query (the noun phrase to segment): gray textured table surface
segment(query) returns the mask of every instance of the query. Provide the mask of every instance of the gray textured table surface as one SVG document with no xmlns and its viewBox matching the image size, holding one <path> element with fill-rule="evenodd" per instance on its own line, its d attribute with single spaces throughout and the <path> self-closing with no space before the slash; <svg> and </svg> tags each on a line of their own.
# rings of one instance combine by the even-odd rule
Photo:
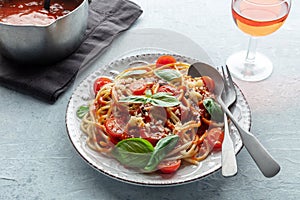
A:
<svg viewBox="0 0 300 200">
<path fill-rule="evenodd" d="M 266 80 L 255 83 L 249 83 L 235 80 L 244 93 L 250 106 L 252 114 L 252 131 L 282 166 L 280 173 L 274 178 L 266 178 L 261 174 L 245 149 L 240 152 L 237 157 L 238 165 L 238 173 L 235 177 L 224 178 L 219 171 L 201 180 L 185 185 L 166 188 L 150 188 L 131 185 L 114 180 L 91 168 L 75 151 L 68 138 L 64 121 L 66 107 L 73 88 L 69 90 L 53 105 L 49 105 L 7 89 L 0 87 L 0 199 L 101 199 L 105 200 L 126 199 L 223 199 L 299 199 L 300 193 L 300 116 L 300 87 L 300 3 L 294 0 L 289 18 L 280 30 L 273 34 L 259 39 L 258 44 L 258 51 L 262 52 L 271 58 L 274 64 L 274 71 L 271 77 Z M 123 33 L 86 73 L 101 65 L 109 62 L 128 51 L 150 43 L 142 43 L 127 41 L 143 28 L 163 28 L 173 30 L 185 35 L 206 50 L 212 61 L 217 65 L 222 65 L 230 54 L 247 47 L 248 37 L 239 31 L 233 23 L 230 11 L 230 0 L 201 0 L 177 1 L 167 0 L 161 1 L 133 0 L 143 8 L 144 13 L 130 31 Z M 187 45 L 180 43 L 169 44 L 166 37 L 157 37 L 152 45 L 193 56 L 198 54 L 189 50 Z M 172 42 L 176 37 L 169 38 Z M 189 40 L 185 43 L 192 45 Z"/>
</svg>

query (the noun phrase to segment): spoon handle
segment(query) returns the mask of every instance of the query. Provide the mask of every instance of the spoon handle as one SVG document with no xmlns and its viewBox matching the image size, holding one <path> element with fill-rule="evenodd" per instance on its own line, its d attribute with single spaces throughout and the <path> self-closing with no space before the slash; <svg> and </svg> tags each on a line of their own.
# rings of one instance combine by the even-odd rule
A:
<svg viewBox="0 0 300 200">
<path fill-rule="evenodd" d="M 229 130 L 227 118 L 227 116 L 224 112 L 224 125 L 225 123 L 224 132 L 224 139 L 222 145 L 222 175 L 226 177 L 230 176 L 234 176 L 237 172 L 237 165 L 235 152 L 233 143 L 231 139 L 229 134 Z"/>
<path fill-rule="evenodd" d="M 245 147 L 257 165 L 258 167 L 265 177 L 272 177 L 276 175 L 280 170 L 280 166 L 279 165 L 268 152 L 253 134 L 248 131 L 243 129 L 238 123 L 227 107 L 225 105 L 221 99 L 222 98 L 219 98 L 219 102 L 223 110 L 235 125 L 239 132 Z"/>
</svg>

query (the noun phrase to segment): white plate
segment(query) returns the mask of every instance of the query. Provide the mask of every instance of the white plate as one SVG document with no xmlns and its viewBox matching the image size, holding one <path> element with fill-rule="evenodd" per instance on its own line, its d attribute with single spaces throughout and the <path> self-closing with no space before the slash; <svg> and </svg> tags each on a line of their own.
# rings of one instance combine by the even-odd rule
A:
<svg viewBox="0 0 300 200">
<path fill-rule="evenodd" d="M 92 90 L 92 86 L 95 79 L 100 76 L 107 76 L 113 78 L 117 73 L 122 71 L 129 67 L 146 63 L 154 63 L 158 57 L 163 54 L 151 53 L 149 54 L 142 54 L 128 57 L 117 60 L 97 70 L 84 79 L 74 91 L 69 101 L 66 114 L 66 124 L 69 137 L 73 145 L 81 157 L 88 162 L 91 166 L 112 178 L 134 184 L 149 186 L 169 186 L 187 183 L 200 179 L 216 171 L 221 168 L 221 153 L 219 152 L 213 153 L 198 165 L 184 165 L 175 173 L 171 175 L 163 175 L 159 173 L 144 174 L 125 168 L 114 159 L 106 157 L 99 153 L 95 152 L 88 147 L 85 142 L 86 138 L 85 134 L 80 129 L 80 119 L 77 118 L 76 111 L 80 105 L 86 105 L 93 99 L 94 95 Z M 251 125 L 251 116 L 250 109 L 246 100 L 240 89 L 237 86 L 237 101 L 232 110 L 240 125 L 249 130 Z M 235 148 L 236 155 L 240 151 L 243 145 L 237 130 L 231 123 L 230 125 L 230 132 Z M 173 55 L 178 61 L 190 63 L 196 62 L 197 60 L 187 57 L 173 54 Z"/>
</svg>

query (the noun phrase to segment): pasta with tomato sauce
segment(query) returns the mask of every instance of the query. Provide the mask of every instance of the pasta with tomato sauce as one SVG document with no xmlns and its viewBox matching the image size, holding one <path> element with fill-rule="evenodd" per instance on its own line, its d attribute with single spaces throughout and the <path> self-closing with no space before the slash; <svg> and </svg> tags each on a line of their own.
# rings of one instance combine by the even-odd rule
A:
<svg viewBox="0 0 300 200">
<path fill-rule="evenodd" d="M 221 109 L 214 99 L 214 82 L 211 78 L 206 76 L 193 78 L 186 74 L 190 64 L 176 61 L 172 56 L 167 55 L 159 58 L 155 63 L 143 66 L 126 69 L 113 80 L 103 77 L 99 77 L 94 84 L 95 99 L 89 104 L 89 110 L 82 119 L 81 129 L 87 136 L 87 143 L 90 148 L 96 151 L 115 158 L 125 166 L 134 168 L 142 172 L 151 172 L 159 170 L 165 173 L 173 173 L 179 168 L 182 162 L 197 164 L 206 158 L 213 151 L 220 150 L 224 136 L 223 129 L 223 114 Z"/>
</svg>

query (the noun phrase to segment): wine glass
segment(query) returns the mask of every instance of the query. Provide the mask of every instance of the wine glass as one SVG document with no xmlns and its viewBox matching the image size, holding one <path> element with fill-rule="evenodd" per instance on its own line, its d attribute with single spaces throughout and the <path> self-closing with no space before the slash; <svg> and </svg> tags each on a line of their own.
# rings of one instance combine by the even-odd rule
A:
<svg viewBox="0 0 300 200">
<path fill-rule="evenodd" d="M 271 34 L 280 28 L 285 21 L 289 13 L 291 5 L 291 0 L 232 0 L 232 14 L 234 21 L 238 28 L 250 36 L 248 50 L 235 53 L 227 59 L 226 63 L 233 75 L 237 78 L 246 81 L 259 81 L 265 79 L 270 76 L 273 70 L 272 62 L 264 55 L 256 52 L 256 41 L 257 37 Z"/>
</svg>

